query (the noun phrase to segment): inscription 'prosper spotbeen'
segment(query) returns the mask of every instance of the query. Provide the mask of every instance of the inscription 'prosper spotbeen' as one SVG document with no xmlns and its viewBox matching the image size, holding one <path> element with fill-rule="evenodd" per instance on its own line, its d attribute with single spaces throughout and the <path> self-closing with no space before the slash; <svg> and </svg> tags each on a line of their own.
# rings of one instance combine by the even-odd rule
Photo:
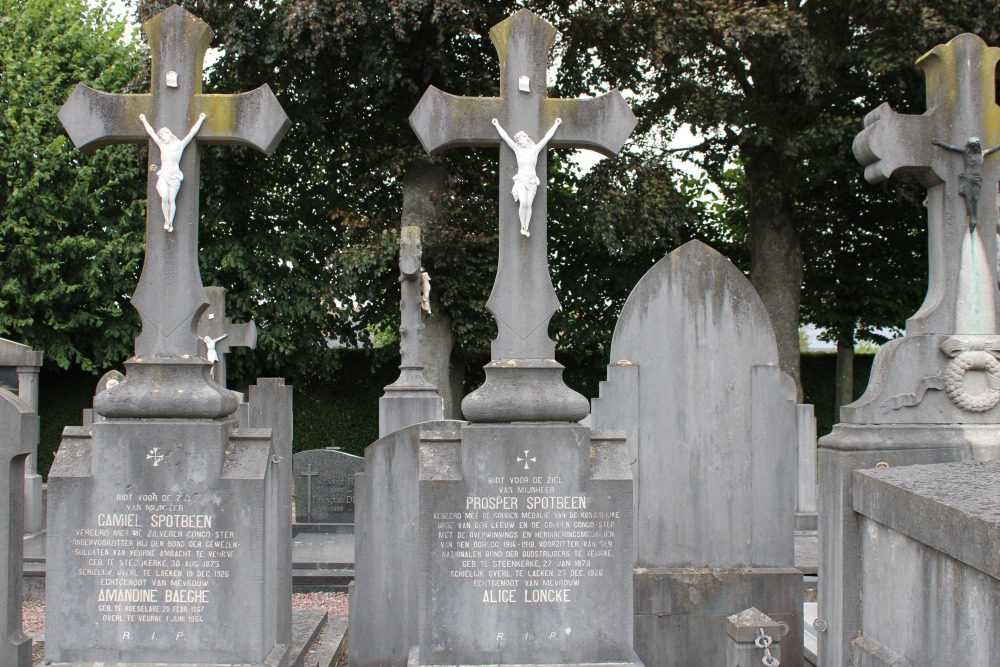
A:
<svg viewBox="0 0 1000 667">
<path fill-rule="evenodd" d="M 574 602 L 576 592 L 587 580 L 603 576 L 615 555 L 615 532 L 621 513 L 598 508 L 586 494 L 572 493 L 560 476 L 526 476 L 492 477 L 487 478 L 486 492 L 464 497 L 453 511 L 434 512 L 437 531 L 437 548 L 452 580 L 461 580 L 478 592 L 476 597 L 485 605 L 513 603 L 552 604 Z"/>
<path fill-rule="evenodd" d="M 76 528 L 70 541 L 75 564 L 73 570 L 77 576 L 97 580 L 92 599 L 80 601 L 94 609 L 102 623 L 152 624 L 158 623 L 177 624 L 203 623 L 205 609 L 214 603 L 218 586 L 230 580 L 233 559 L 241 545 L 234 530 L 221 529 L 215 515 L 194 507 L 188 495 L 150 492 L 116 494 L 114 506 L 96 514 L 92 526 Z M 123 640 L 131 639 L 126 631 Z"/>
</svg>

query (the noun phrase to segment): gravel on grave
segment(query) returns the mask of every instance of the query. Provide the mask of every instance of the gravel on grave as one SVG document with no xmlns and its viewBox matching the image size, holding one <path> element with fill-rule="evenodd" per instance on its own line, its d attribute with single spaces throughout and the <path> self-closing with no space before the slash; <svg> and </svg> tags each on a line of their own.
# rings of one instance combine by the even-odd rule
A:
<svg viewBox="0 0 1000 667">
<path fill-rule="evenodd" d="M 346 593 L 316 592 L 312 593 L 297 593 L 292 595 L 292 607 L 294 611 L 305 611 L 326 610 L 330 616 L 346 615 L 348 610 L 348 597 Z M 23 604 L 23 626 L 26 633 L 33 636 L 44 635 L 44 627 L 45 603 L 41 600 L 25 600 Z"/>
</svg>

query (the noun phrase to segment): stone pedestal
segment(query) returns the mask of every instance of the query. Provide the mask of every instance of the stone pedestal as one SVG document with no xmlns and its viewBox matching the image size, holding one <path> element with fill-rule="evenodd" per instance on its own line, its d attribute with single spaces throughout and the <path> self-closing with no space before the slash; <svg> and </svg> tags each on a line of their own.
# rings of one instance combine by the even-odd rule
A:
<svg viewBox="0 0 1000 667">
<path fill-rule="evenodd" d="M 422 440 L 419 452 L 419 645 L 409 662 L 422 665 L 546 664 L 579 665 L 639 662 L 632 651 L 632 482 L 625 440 L 592 433 L 589 428 L 568 424 L 473 424 L 462 427 L 457 441 Z"/>
<path fill-rule="evenodd" d="M 289 646 L 278 643 L 280 596 L 286 594 L 275 574 L 281 561 L 281 546 L 289 539 L 274 528 L 287 520 L 288 504 L 279 502 L 278 464 L 268 430 L 234 431 L 229 420 L 98 421 L 89 428 L 67 428 L 50 474 L 46 660 L 71 665 L 156 663 L 211 665 L 233 664 L 287 666 Z"/>
</svg>

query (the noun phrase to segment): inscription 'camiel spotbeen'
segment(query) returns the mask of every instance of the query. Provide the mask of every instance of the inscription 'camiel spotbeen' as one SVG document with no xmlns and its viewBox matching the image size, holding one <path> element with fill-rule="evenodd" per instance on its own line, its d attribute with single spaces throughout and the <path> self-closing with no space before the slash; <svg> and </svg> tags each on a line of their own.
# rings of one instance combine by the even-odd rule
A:
<svg viewBox="0 0 1000 667">
<path fill-rule="evenodd" d="M 190 496 L 154 493 L 140 494 L 116 494 L 112 511 L 97 513 L 93 527 L 77 528 L 71 541 L 77 576 L 97 579 L 96 596 L 85 604 L 93 606 L 101 623 L 174 624 L 204 623 L 204 609 L 214 602 L 216 582 L 230 580 L 232 562 L 240 546 L 234 530 L 215 530 L 216 518 L 213 514 L 188 512 L 191 502 Z"/>
</svg>

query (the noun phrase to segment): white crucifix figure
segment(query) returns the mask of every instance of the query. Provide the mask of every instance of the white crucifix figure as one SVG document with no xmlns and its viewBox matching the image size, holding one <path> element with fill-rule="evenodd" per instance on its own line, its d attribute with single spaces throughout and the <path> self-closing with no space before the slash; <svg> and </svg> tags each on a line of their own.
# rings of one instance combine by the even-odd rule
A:
<svg viewBox="0 0 1000 667">
<path fill-rule="evenodd" d="M 184 150 L 198 132 L 206 118 L 206 113 L 201 113 L 191 130 L 183 139 L 179 139 L 165 126 L 155 132 L 143 113 L 139 117 L 147 133 L 160 149 L 161 159 L 161 164 L 157 174 L 156 190 L 161 200 L 161 208 L 164 219 L 164 229 L 169 232 L 173 232 L 173 222 L 176 211 L 176 198 L 180 188 L 183 177 L 180 167 L 181 158 Z"/>
<path fill-rule="evenodd" d="M 525 131 L 518 131 L 512 139 L 500 124 L 497 118 L 493 118 L 492 123 L 503 140 L 513 151 L 519 168 L 513 178 L 514 183 L 512 193 L 514 200 L 519 203 L 520 234 L 530 237 L 529 226 L 532 213 L 532 204 L 540 180 L 536 174 L 536 168 L 539 155 L 561 124 L 562 118 L 556 118 L 552 126 L 537 145 Z"/>
</svg>

